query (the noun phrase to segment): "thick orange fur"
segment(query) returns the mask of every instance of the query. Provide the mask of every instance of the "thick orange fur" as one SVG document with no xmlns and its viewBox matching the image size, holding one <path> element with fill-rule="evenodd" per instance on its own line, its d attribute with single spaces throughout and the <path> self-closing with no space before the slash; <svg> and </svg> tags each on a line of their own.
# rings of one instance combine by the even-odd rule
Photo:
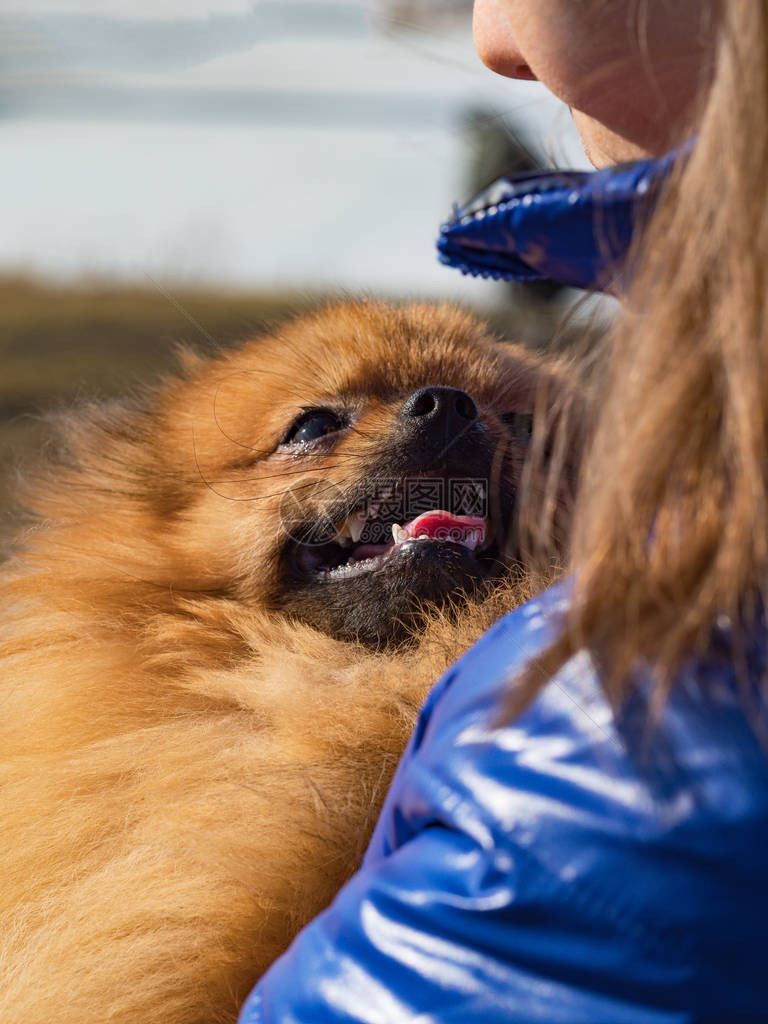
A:
<svg viewBox="0 0 768 1024">
<path fill-rule="evenodd" d="M 0 582 L 2 609 L 2 841 L 0 877 L 0 1019 L 5 1024 L 102 1024 L 213 1024 L 233 1021 L 250 986 L 305 922 L 325 906 L 359 862 L 384 793 L 427 690 L 442 672 L 499 614 L 525 597 L 527 584 L 518 577 L 458 617 L 436 614 L 418 642 L 380 652 L 334 638 L 283 616 L 265 595 L 276 568 L 270 545 L 279 531 L 279 498 L 302 473 L 284 468 L 279 452 L 261 460 L 307 392 L 314 401 L 320 388 L 343 389 L 356 374 L 374 396 L 423 368 L 424 382 L 458 382 L 491 406 L 503 383 L 530 409 L 536 385 L 549 371 L 520 351 L 493 345 L 474 321 L 455 311 L 418 306 L 396 312 L 373 304 L 340 306 L 212 362 L 188 356 L 185 373 L 134 406 L 86 410 L 67 425 L 62 448 L 31 489 L 35 520 Z M 324 476 L 341 481 L 351 468 L 325 460 Z M 386 412 L 384 404 L 366 413 L 369 433 Z"/>
</svg>

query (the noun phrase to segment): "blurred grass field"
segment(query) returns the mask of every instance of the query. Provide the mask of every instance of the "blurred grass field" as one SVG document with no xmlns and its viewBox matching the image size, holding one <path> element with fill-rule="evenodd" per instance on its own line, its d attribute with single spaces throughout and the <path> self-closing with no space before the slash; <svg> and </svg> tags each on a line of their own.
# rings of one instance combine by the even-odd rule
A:
<svg viewBox="0 0 768 1024">
<path fill-rule="evenodd" d="M 0 554 L 13 532 L 19 510 L 13 498 L 16 473 L 37 454 L 48 433 L 40 415 L 52 409 L 70 406 L 86 398 L 118 396 L 154 378 L 174 364 L 174 344 L 183 339 L 202 351 L 213 351 L 216 345 L 228 346 L 321 302 L 322 298 L 295 294 L 253 295 L 178 288 L 168 290 L 128 288 L 90 283 L 70 287 L 46 285 L 22 278 L 0 277 Z"/>
</svg>

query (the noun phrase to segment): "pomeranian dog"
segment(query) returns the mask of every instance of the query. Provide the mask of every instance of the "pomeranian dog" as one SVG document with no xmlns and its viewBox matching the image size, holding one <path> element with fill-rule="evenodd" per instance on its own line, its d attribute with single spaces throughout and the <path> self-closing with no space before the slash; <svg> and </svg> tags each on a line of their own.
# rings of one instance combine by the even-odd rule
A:
<svg viewBox="0 0 768 1024">
<path fill-rule="evenodd" d="M 566 432 L 546 410 L 562 409 L 573 388 L 563 373 L 517 348 L 492 342 L 477 321 L 448 307 L 391 308 L 373 303 L 335 306 L 208 361 L 186 352 L 180 373 L 137 400 L 86 408 L 64 422 L 61 440 L 29 484 L 33 520 L 2 576 L 1 854 L 0 1019 L 5 1024 L 214 1024 L 233 1021 L 249 988 L 304 924 L 324 907 L 358 865 L 390 778 L 429 686 L 492 621 L 528 595 L 521 493 L 536 512 L 532 526 L 565 537 L 579 447 L 579 420 Z M 537 448 L 556 470 L 538 476 L 527 469 Z"/>
</svg>

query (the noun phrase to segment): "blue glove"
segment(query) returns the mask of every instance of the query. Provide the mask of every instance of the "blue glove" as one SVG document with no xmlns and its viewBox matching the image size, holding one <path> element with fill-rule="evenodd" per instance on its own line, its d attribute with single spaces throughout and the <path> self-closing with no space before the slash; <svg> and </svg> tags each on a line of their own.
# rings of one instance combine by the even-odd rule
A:
<svg viewBox="0 0 768 1024">
<path fill-rule="evenodd" d="M 464 207 L 456 209 L 452 220 L 442 226 L 437 245 L 440 261 L 467 274 L 500 280 L 534 281 L 551 280 L 572 287 L 602 291 L 623 291 L 625 259 L 637 228 L 647 221 L 677 160 L 689 155 L 691 143 L 658 159 L 626 163 L 595 172 L 549 171 L 499 179 Z"/>
</svg>

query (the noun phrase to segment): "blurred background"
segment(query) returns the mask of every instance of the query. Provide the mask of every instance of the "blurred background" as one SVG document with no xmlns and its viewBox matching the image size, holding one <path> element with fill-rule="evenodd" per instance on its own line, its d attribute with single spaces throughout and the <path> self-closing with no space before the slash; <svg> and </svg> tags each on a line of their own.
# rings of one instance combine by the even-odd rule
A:
<svg viewBox="0 0 768 1024">
<path fill-rule="evenodd" d="M 375 295 L 398 301 L 413 298 L 449 299 L 479 311 L 504 335 L 537 347 L 562 342 L 579 324 L 564 314 L 574 294 L 546 287 L 508 286 L 468 279 L 438 264 L 433 243 L 451 208 L 504 172 L 542 166 L 588 167 L 566 110 L 537 83 L 505 81 L 481 67 L 471 44 L 471 0 L 79 0 L 3 0 L 0 36 L 0 542 L 13 527 L 12 468 L 32 455 L 46 437 L 38 413 L 78 398 L 121 393 L 166 368 L 178 337 L 205 347 L 230 343 L 330 296 Z"/>
</svg>

